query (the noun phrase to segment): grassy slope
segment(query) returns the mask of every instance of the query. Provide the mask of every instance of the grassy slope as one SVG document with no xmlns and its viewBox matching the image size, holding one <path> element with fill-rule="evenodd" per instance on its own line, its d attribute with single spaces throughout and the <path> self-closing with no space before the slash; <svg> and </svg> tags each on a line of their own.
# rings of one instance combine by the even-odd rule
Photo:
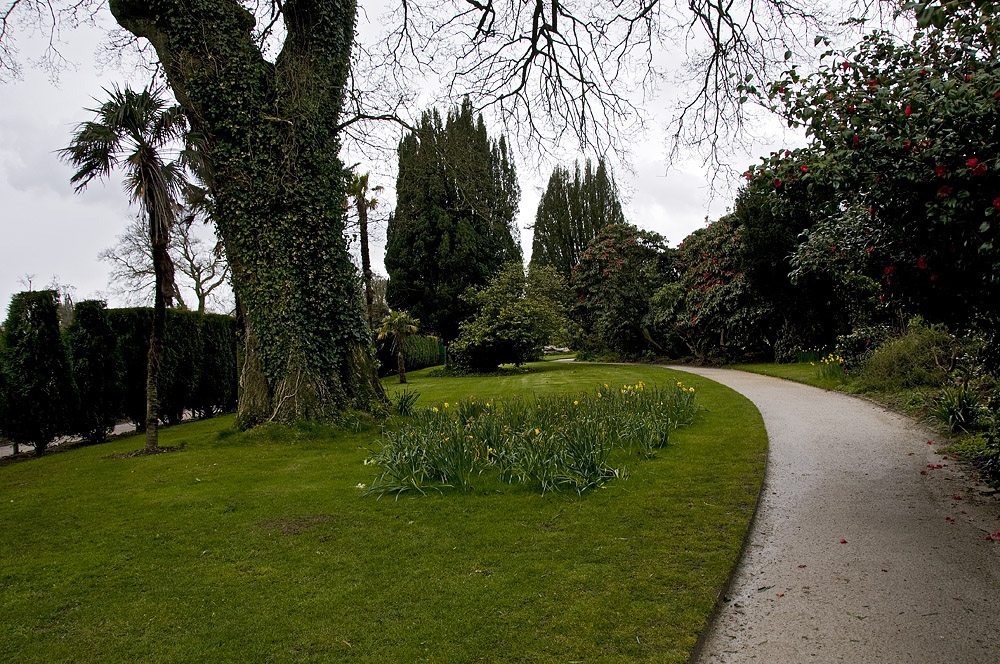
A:
<svg viewBox="0 0 1000 664">
<path fill-rule="evenodd" d="M 232 434 L 228 417 L 163 430 L 162 444 L 187 443 L 183 452 L 126 460 L 106 459 L 107 454 L 142 446 L 136 437 L 0 469 L 0 661 L 287 662 L 684 662 L 738 553 L 762 477 L 766 438 L 759 415 L 747 400 L 718 385 L 684 374 L 708 410 L 693 427 L 677 432 L 657 459 L 630 464 L 631 477 L 588 495 L 540 495 L 509 487 L 502 493 L 433 495 L 377 500 L 361 497 L 357 484 L 370 482 L 374 472 L 361 464 L 375 432 L 352 435 L 322 427 L 264 427 L 248 434 Z M 548 365 L 538 374 L 495 379 L 429 379 L 415 371 L 411 380 L 428 401 L 519 390 L 586 389 L 598 382 L 677 380 L 671 372 L 652 368 Z"/>
</svg>

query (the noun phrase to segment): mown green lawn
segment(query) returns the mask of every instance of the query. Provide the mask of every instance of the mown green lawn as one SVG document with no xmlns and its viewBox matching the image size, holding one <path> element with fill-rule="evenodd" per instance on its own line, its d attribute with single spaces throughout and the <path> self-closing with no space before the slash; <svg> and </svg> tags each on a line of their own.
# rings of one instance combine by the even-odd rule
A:
<svg viewBox="0 0 1000 664">
<path fill-rule="evenodd" d="M 587 389 L 599 383 L 682 381 L 696 387 L 704 411 L 693 426 L 675 432 L 656 458 L 629 464 L 630 477 L 593 492 L 543 495 L 516 486 L 483 493 L 436 493 L 375 500 L 356 486 L 370 483 L 376 471 L 362 464 L 378 430 L 351 434 L 323 426 L 263 427 L 246 434 L 233 433 L 231 416 L 164 429 L 162 445 L 186 445 L 181 452 L 131 459 L 109 459 L 108 454 L 141 447 L 140 437 L 72 450 L 0 469 L 0 662 L 562 662 L 685 662 L 739 551 L 763 475 L 766 437 L 759 415 L 749 402 L 729 389 L 693 376 L 656 368 L 540 363 L 538 373 L 494 379 L 426 378 L 426 371 L 408 374 L 423 403 L 517 392 Z"/>
<path fill-rule="evenodd" d="M 781 364 L 774 363 L 744 364 L 734 365 L 730 368 L 786 379 L 810 385 L 828 390 L 833 390 L 843 387 L 845 381 L 822 376 L 817 365 L 809 362 Z"/>
</svg>

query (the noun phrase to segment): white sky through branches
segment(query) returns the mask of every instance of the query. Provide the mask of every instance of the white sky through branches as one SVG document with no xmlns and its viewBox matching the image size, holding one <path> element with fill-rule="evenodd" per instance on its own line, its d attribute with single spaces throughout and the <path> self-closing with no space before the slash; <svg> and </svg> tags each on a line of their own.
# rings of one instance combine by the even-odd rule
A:
<svg viewBox="0 0 1000 664">
<path fill-rule="evenodd" d="M 136 210 L 130 206 L 117 176 L 107 183 L 93 182 L 83 194 L 75 195 L 69 181 L 73 169 L 59 160 L 56 151 L 68 145 L 75 125 L 92 117 L 85 109 L 95 107 L 106 96 L 102 90 L 116 84 L 140 88 L 149 80 L 149 73 L 99 65 L 106 31 L 116 26 L 106 10 L 100 17 L 101 25 L 62 30 L 60 52 L 77 66 L 51 81 L 47 72 L 31 66 L 31 59 L 41 56 L 48 35 L 24 33 L 18 36 L 24 65 L 22 79 L 0 84 L 0 287 L 0 314 L 4 318 L 12 294 L 24 289 L 19 281 L 31 274 L 35 290 L 56 281 L 73 286 L 75 300 L 103 296 L 114 307 L 124 303 L 107 291 L 108 265 L 98 260 L 98 252 L 113 244 Z M 738 176 L 716 180 L 717 193 L 713 196 L 704 170 L 696 156 L 666 169 L 667 137 L 664 132 L 670 106 L 676 101 L 667 89 L 657 98 L 645 103 L 649 120 L 646 135 L 630 137 L 630 164 L 610 161 L 625 203 L 626 218 L 643 228 L 664 234 L 673 246 L 705 223 L 705 217 L 716 218 L 732 203 Z M 531 250 L 531 225 L 540 195 L 557 160 L 569 166 L 577 153 L 564 149 L 541 159 L 537 153 L 516 155 L 522 190 L 519 224 L 526 259 Z M 360 171 L 371 171 L 371 184 L 385 186 L 375 218 L 383 220 L 392 209 L 395 166 L 393 155 L 366 153 L 348 147 L 343 155 L 346 163 L 361 162 Z M 778 122 L 773 122 L 773 145 L 730 158 L 731 167 L 739 174 L 760 153 L 783 145 Z M 384 222 L 373 231 L 372 266 L 383 274 Z M 382 25 L 377 9 L 359 13 L 359 32 L 371 36 Z M 387 125 L 388 144 L 394 143 L 401 130 Z M 500 129 L 489 125 L 489 132 L 496 137 Z M 411 117 L 419 117 L 420 108 L 413 108 Z"/>
</svg>

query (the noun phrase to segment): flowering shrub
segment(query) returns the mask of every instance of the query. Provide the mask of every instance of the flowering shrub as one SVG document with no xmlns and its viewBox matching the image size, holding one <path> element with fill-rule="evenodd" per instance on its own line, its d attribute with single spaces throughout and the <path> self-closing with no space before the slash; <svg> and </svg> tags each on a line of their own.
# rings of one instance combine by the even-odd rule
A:
<svg viewBox="0 0 1000 664">
<path fill-rule="evenodd" d="M 985 323 L 989 329 L 1000 316 L 1000 281 L 994 278 L 1000 262 L 997 214 L 1000 204 L 1000 133 L 1000 65 L 994 55 L 999 45 L 995 18 L 984 22 L 978 11 L 958 8 L 944 27 L 917 32 L 908 44 L 885 32 L 875 32 L 847 51 L 828 51 L 818 72 L 803 78 L 794 67 L 772 85 L 769 102 L 795 126 L 804 127 L 811 141 L 806 148 L 773 153 L 747 175 L 771 183 L 772 197 L 781 202 L 809 200 L 818 217 L 826 217 L 839 236 L 830 237 L 829 252 L 800 253 L 800 263 L 829 264 L 831 258 L 847 261 L 880 285 L 883 302 L 956 326 Z M 846 209 L 860 211 L 860 223 L 852 226 L 840 222 Z"/>
<path fill-rule="evenodd" d="M 657 285 L 663 281 L 671 256 L 663 237 L 629 224 L 608 225 L 588 244 L 572 273 L 571 286 L 576 300 L 570 314 L 595 340 L 597 346 L 607 348 L 622 354 L 636 354 L 648 348 L 649 344 L 644 333 L 644 320 L 649 310 L 651 296 Z"/>
</svg>

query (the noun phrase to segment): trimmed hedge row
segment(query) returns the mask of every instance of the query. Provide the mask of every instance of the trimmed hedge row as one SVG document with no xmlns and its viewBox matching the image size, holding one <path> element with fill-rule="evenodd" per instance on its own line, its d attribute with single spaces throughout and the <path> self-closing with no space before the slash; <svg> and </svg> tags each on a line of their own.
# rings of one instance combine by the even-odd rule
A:
<svg viewBox="0 0 1000 664">
<path fill-rule="evenodd" d="M 407 371 L 444 364 L 443 348 L 440 339 L 435 336 L 427 336 L 413 335 L 406 338 L 404 346 L 404 360 Z M 389 375 L 395 372 L 397 365 L 394 341 L 389 338 L 377 341 L 377 358 L 380 364 L 379 372 L 381 376 Z"/>
<path fill-rule="evenodd" d="M 95 443 L 105 441 L 118 421 L 125 417 L 140 427 L 145 423 L 147 358 L 153 311 L 147 308 L 107 310 L 103 301 L 82 301 L 75 306 L 73 323 L 60 335 L 54 290 L 15 294 L 0 340 L 0 432 L 13 443 L 33 445 L 39 454 L 57 436 L 71 434 Z M 227 316 L 167 310 L 164 350 L 159 377 L 160 417 L 169 424 L 180 422 L 187 411 L 201 417 L 235 409 L 238 389 L 236 320 Z"/>
<path fill-rule="evenodd" d="M 209 416 L 216 412 L 233 410 L 236 405 L 238 384 L 235 319 L 227 316 L 168 309 L 165 326 L 164 349 L 158 384 L 161 419 L 170 424 L 181 422 L 185 411 L 191 411 L 200 416 Z M 119 339 L 119 351 L 123 366 L 121 383 L 124 392 L 121 414 L 140 426 L 145 419 L 145 392 L 148 348 L 153 313 L 151 308 L 109 309 L 109 320 Z"/>
</svg>

